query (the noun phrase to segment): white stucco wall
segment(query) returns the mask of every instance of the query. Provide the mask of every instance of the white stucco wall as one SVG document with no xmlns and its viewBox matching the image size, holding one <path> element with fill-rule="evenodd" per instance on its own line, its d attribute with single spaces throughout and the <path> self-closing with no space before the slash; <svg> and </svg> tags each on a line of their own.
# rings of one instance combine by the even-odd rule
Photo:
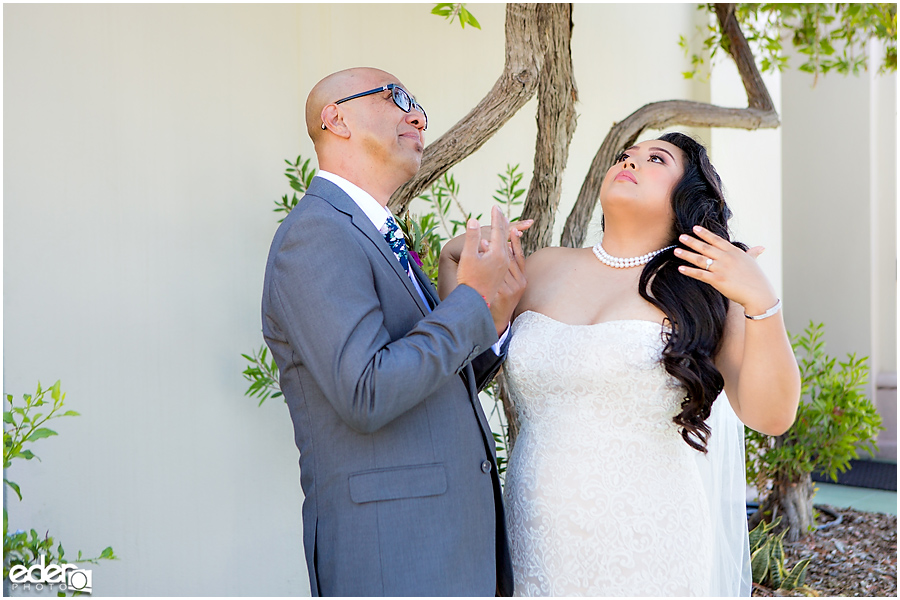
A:
<svg viewBox="0 0 900 600">
<path fill-rule="evenodd" d="M 8 475 L 22 486 L 24 503 L 7 497 L 11 527 L 48 530 L 63 543 L 71 560 L 80 548 L 90 557 L 111 544 L 122 560 L 93 566 L 94 595 L 281 595 L 309 593 L 301 551 L 297 457 L 286 412 L 277 400 L 261 408 L 243 396 L 241 353 L 260 345 L 259 300 L 267 242 L 275 228 L 269 202 L 283 193 L 280 161 L 294 153 L 301 130 L 297 112 L 298 8 L 291 6 L 5 5 L 4 16 L 4 392 L 17 396 L 61 378 L 69 407 L 83 414 L 51 425 L 60 435 L 33 446 L 42 460 L 13 466 Z"/>
<path fill-rule="evenodd" d="M 261 346 L 259 303 L 265 259 L 276 222 L 272 202 L 288 191 L 282 159 L 313 155 L 301 120 L 306 93 L 315 82 L 332 71 L 360 64 L 378 66 L 399 76 L 429 111 L 431 141 L 455 123 L 491 88 L 503 65 L 503 5 L 473 5 L 483 30 L 463 30 L 429 14 L 432 5 L 303 5 L 4 5 L 4 392 L 18 397 L 61 378 L 69 407 L 83 415 L 53 424 L 60 435 L 34 445 L 43 462 L 14 465 L 7 475 L 22 486 L 25 502 L 7 497 L 11 528 L 49 529 L 72 555 L 113 546 L 122 560 L 92 566 L 95 596 L 244 595 L 304 595 L 309 591 L 302 549 L 297 454 L 287 411 L 277 398 L 259 407 L 244 395 L 242 353 Z M 688 61 L 677 46 L 678 34 L 691 35 L 699 14 L 693 5 L 577 5 L 574 10 L 573 54 L 580 101 L 556 232 L 557 238 L 591 160 L 611 124 L 647 102 L 675 97 L 745 105 L 724 73 L 715 72 L 711 83 L 682 79 Z M 762 259 L 777 279 L 782 247 L 766 219 L 777 212 L 777 133 L 705 133 L 737 214 L 738 237 L 770 248 Z M 530 173 L 535 129 L 533 100 L 473 157 L 453 169 L 467 207 L 486 210 L 505 164 L 516 163 Z M 747 143 L 769 154 L 752 161 L 735 160 Z"/>
</svg>

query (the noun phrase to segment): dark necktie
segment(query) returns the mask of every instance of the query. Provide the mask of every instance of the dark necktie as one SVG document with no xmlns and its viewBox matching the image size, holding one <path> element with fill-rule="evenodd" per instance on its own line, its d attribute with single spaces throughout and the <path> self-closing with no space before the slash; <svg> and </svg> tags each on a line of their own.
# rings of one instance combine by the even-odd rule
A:
<svg viewBox="0 0 900 600">
<path fill-rule="evenodd" d="M 397 256 L 404 271 L 409 273 L 409 256 L 402 233 L 393 217 L 389 216 L 386 223 L 387 228 L 387 232 L 383 234 L 385 239 L 390 246 L 395 255 Z"/>
</svg>

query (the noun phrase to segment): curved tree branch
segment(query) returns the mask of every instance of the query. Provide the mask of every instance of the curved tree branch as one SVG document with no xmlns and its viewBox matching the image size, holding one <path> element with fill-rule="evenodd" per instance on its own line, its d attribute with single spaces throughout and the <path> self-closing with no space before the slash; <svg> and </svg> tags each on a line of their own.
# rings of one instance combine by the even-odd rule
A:
<svg viewBox="0 0 900 600">
<path fill-rule="evenodd" d="M 544 65 L 541 71 L 538 86 L 537 134 L 535 149 L 533 172 L 521 219 L 534 219 L 535 223 L 525 234 L 522 240 L 525 255 L 550 244 L 553 226 L 561 195 L 562 179 L 567 162 L 570 143 L 575 130 L 577 91 L 574 78 L 571 49 L 572 19 L 572 5 L 549 3 L 540 6 L 540 30 L 545 37 Z"/>
<path fill-rule="evenodd" d="M 593 160 L 574 206 L 567 220 L 561 239 L 561 246 L 580 247 L 583 243 L 587 228 L 597 202 L 603 177 L 618 151 L 633 144 L 639 135 L 647 128 L 661 129 L 672 125 L 741 128 L 751 130 L 763 128 L 777 128 L 780 124 L 779 118 L 762 78 L 756 66 L 753 54 L 737 22 L 733 4 L 716 4 L 715 9 L 720 26 L 729 42 L 729 51 L 735 61 L 748 98 L 748 108 L 742 109 L 722 107 L 704 103 L 687 101 L 663 101 L 645 105 L 614 126 L 607 135 Z"/>
<path fill-rule="evenodd" d="M 506 58 L 503 72 L 488 94 L 464 117 L 442 136 L 426 147 L 420 169 L 414 177 L 395 192 L 389 202 L 389 207 L 396 215 L 405 211 L 410 201 L 456 164 L 477 150 L 517 112 L 536 92 L 544 58 L 543 36 L 539 28 L 540 21 L 538 17 L 542 4 L 508 4 L 506 10 L 505 33 Z"/>
</svg>

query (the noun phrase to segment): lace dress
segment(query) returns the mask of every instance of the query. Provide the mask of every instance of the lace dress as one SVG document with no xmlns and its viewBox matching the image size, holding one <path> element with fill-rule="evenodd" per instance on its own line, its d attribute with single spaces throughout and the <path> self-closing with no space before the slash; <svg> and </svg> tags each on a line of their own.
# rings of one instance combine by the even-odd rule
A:
<svg viewBox="0 0 900 600">
<path fill-rule="evenodd" d="M 516 318 L 504 372 L 519 415 L 520 429 L 506 473 L 505 491 L 516 595 L 589 596 L 709 595 L 713 548 L 709 508 L 693 449 L 684 442 L 672 418 L 678 412 L 683 394 L 676 380 L 667 374 L 659 361 L 662 348 L 662 326 L 649 321 L 616 321 L 584 326 L 568 325 L 529 310 Z"/>
</svg>

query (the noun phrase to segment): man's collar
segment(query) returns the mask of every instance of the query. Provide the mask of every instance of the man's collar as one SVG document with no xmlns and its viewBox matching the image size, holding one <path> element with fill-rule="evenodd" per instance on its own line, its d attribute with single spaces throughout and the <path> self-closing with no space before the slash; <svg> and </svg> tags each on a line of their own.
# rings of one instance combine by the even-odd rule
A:
<svg viewBox="0 0 900 600">
<path fill-rule="evenodd" d="M 336 185 L 352 199 L 367 216 L 378 230 L 382 231 L 388 218 L 391 214 L 389 210 L 380 204 L 367 192 L 351 182 L 338 175 L 319 169 L 315 175 L 320 177 Z"/>
</svg>

